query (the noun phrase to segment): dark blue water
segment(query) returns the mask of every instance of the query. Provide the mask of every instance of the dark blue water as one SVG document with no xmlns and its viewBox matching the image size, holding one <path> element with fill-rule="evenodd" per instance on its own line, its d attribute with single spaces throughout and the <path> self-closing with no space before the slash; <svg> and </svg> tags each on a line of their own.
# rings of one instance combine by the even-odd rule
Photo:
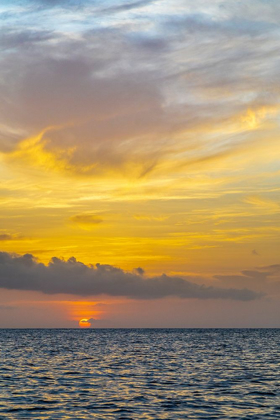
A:
<svg viewBox="0 0 280 420">
<path fill-rule="evenodd" d="M 161 329 L 47 330 L 30 330 L 0 330 L 1 357 L 0 362 L 0 418 L 6 419 L 136 419 L 280 419 L 280 330 L 272 329 L 239 330 L 207 329 Z"/>
</svg>

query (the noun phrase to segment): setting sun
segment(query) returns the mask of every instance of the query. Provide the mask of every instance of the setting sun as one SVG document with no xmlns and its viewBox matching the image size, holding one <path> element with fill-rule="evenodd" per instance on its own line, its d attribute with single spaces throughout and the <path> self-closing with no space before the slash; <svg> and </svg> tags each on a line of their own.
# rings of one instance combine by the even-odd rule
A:
<svg viewBox="0 0 280 420">
<path fill-rule="evenodd" d="M 152 419 L 231 419 L 236 418 L 279 419 L 280 381 L 279 363 L 280 323 L 280 62 L 280 0 L 0 0 L 0 327 L 1 371 L 0 418 L 107 419 L 115 418 Z"/>
<path fill-rule="evenodd" d="M 87 319 L 81 319 L 79 322 L 79 327 L 82 328 L 90 328 L 91 326 L 91 322 Z"/>
</svg>

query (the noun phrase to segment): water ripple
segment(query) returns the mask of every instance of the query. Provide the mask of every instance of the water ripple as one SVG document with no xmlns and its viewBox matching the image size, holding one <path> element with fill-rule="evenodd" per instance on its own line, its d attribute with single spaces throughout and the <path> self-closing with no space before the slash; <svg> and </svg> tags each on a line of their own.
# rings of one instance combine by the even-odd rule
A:
<svg viewBox="0 0 280 420">
<path fill-rule="evenodd" d="M 124 419 L 154 419 L 280 419 L 280 329 L 230 330 L 171 329 L 75 330 L 29 330 L 0 330 L 1 355 L 0 362 L 0 419 Z"/>
</svg>

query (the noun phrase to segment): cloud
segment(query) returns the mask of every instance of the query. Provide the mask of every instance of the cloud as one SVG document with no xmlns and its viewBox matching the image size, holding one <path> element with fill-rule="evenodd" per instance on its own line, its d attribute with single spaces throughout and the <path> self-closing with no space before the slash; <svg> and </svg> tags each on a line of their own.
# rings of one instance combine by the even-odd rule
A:
<svg viewBox="0 0 280 420">
<path fill-rule="evenodd" d="M 138 214 L 133 216 L 135 220 L 143 221 L 160 222 L 167 220 L 170 217 L 168 216 L 164 216 L 160 215 L 156 216 L 152 215 L 146 215 Z"/>
<path fill-rule="evenodd" d="M 154 0 L 139 0 L 137 1 L 127 2 L 120 5 L 110 6 L 109 6 L 106 8 L 100 10 L 100 14 L 113 13 L 111 14 L 115 13 L 128 11 L 134 9 L 140 8 L 148 5 L 149 4 L 153 3 Z"/>
<path fill-rule="evenodd" d="M 135 273 L 141 276 L 143 276 L 145 274 L 145 270 L 143 268 L 139 267 L 137 268 L 135 268 L 134 271 Z"/>
<path fill-rule="evenodd" d="M 256 270 L 244 270 L 238 275 L 215 275 L 214 277 L 224 282 L 228 282 L 229 283 L 234 282 L 237 284 L 246 284 L 247 282 L 251 282 L 251 285 L 256 283 L 259 282 L 263 283 L 266 280 L 270 273 L 269 271 L 265 272 L 260 271 Z"/>
<path fill-rule="evenodd" d="M 24 239 L 23 237 L 15 234 L 4 233 L 0 233 L 0 241 L 9 241 L 20 240 Z"/>
<path fill-rule="evenodd" d="M 273 264 L 275 265 L 263 266 L 265 267 L 260 267 L 259 270 L 262 271 L 268 272 L 269 276 L 270 275 L 276 274 L 280 272 L 280 264 Z"/>
<path fill-rule="evenodd" d="M 82 227 L 90 227 L 96 225 L 97 225 L 103 222 L 103 220 L 99 215 L 93 214 L 88 214 L 84 213 L 86 214 L 81 214 L 73 216 L 70 219 L 70 221 Z"/>
<path fill-rule="evenodd" d="M 253 270 L 245 270 L 241 271 L 241 274 L 235 275 L 214 275 L 215 279 L 219 280 L 221 285 L 229 287 L 230 286 L 251 288 L 260 292 L 264 292 L 273 296 L 274 295 L 279 293 L 280 287 L 280 279 L 279 275 L 280 269 L 280 265 L 278 264 L 268 266 L 260 267 Z"/>
<path fill-rule="evenodd" d="M 183 170 L 179 162 L 195 163 L 199 170 L 213 156 L 224 156 L 248 141 L 247 136 L 252 127 L 240 120 L 250 109 L 253 113 L 264 107 L 278 107 L 278 52 L 279 34 L 275 29 L 279 8 L 275 3 L 270 7 L 263 2 L 248 2 L 250 7 L 228 0 L 222 4 L 216 1 L 210 6 L 203 1 L 194 3 L 189 0 L 159 1 L 136 0 L 119 4 L 110 2 L 68 1 L 40 0 L 33 2 L 27 1 L 18 11 L 7 15 L 5 28 L 0 29 L 0 44 L 5 50 L 0 63 L 0 93 L 1 97 L 0 114 L 6 128 L 0 139 L 0 149 L 7 154 L 14 150 L 20 151 L 16 160 L 22 164 L 37 164 L 48 170 L 57 170 L 83 175 L 94 176 L 108 172 L 123 174 L 128 177 L 148 176 L 167 162 L 176 171 Z M 38 140 L 39 148 L 21 148 L 25 140 L 44 131 L 44 135 Z M 230 124 L 236 135 L 229 135 L 223 127 Z M 270 120 L 271 116 L 265 115 L 262 121 Z M 51 155 L 54 164 L 49 164 Z M 215 136 L 208 131 L 216 132 Z"/>
<path fill-rule="evenodd" d="M 244 199 L 244 202 L 252 205 L 259 209 L 264 210 L 267 212 L 274 213 L 278 213 L 280 212 L 280 208 L 279 204 L 271 200 L 264 198 L 261 197 L 257 195 L 253 195 L 255 196 L 249 196 Z"/>
<path fill-rule="evenodd" d="M 109 326 L 110 327 L 112 323 L 112 321 L 108 319 L 104 319 L 88 318 L 90 319 L 86 319 L 85 321 L 90 323 L 91 327 L 105 327 L 105 328 Z"/>
<path fill-rule="evenodd" d="M 6 310 L 8 311 L 17 309 L 17 308 L 16 306 L 8 305 L 0 305 L 0 311 L 3 311 L 1 310 L 6 311 Z"/>
<path fill-rule="evenodd" d="M 17 30 L 13 30 L 6 28 L 5 32 L 0 33 L 0 45 L 3 50 L 9 50 L 13 48 L 26 48 L 24 47 L 30 48 L 33 44 L 38 43 L 42 43 L 51 40 L 53 36 L 51 31 L 47 31 Z"/>
<path fill-rule="evenodd" d="M 8 241 L 13 239 L 13 236 L 10 234 L 0 234 L 0 241 Z"/>
<path fill-rule="evenodd" d="M 197 284 L 192 277 L 185 279 L 178 277 L 171 277 L 164 274 L 160 276 L 148 277 L 134 273 L 126 272 L 119 268 L 109 265 L 86 265 L 78 261 L 73 257 L 66 261 L 53 257 L 48 265 L 37 262 L 33 255 L 27 254 L 20 256 L 2 252 L 0 256 L 0 288 L 37 291 L 49 294 L 57 294 L 61 293 L 85 296 L 94 296 L 102 294 L 113 296 L 122 296 L 134 299 L 156 299 L 171 296 L 182 298 L 211 299 L 228 299 L 244 301 L 248 301 L 261 298 L 263 294 L 257 293 L 249 289 L 221 288 Z"/>
</svg>

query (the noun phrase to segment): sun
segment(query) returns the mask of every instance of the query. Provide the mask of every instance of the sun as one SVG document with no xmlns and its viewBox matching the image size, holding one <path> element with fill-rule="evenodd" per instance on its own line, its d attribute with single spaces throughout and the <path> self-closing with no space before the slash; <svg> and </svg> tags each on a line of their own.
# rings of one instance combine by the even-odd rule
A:
<svg viewBox="0 0 280 420">
<path fill-rule="evenodd" d="M 91 321 L 90 323 L 88 319 L 81 319 L 79 322 L 79 327 L 82 328 L 90 328 L 91 326 Z"/>
</svg>

